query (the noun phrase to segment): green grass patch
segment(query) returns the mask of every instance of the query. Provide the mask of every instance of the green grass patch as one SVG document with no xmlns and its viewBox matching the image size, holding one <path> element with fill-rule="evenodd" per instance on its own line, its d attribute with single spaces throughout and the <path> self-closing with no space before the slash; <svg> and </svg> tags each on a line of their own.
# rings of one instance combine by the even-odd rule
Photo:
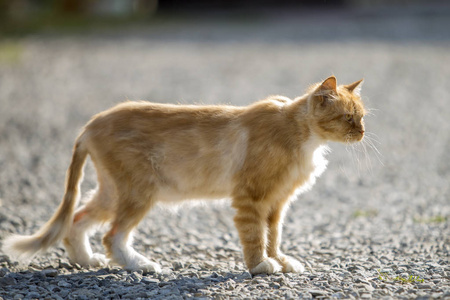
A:
<svg viewBox="0 0 450 300">
<path fill-rule="evenodd" d="M 448 216 L 438 215 L 430 217 L 414 217 L 414 219 L 413 219 L 415 223 L 428 224 L 433 224 L 444 223 L 448 221 Z"/>
<path fill-rule="evenodd" d="M 353 218 L 369 218 L 376 217 L 378 214 L 378 210 L 374 209 L 362 210 L 357 209 L 359 210 L 355 210 L 352 215 Z"/>
<path fill-rule="evenodd" d="M 409 277 L 403 278 L 405 277 L 397 276 L 393 277 L 388 274 L 389 273 L 382 272 L 379 270 L 377 270 L 378 274 L 378 279 L 380 279 L 382 281 L 394 282 L 398 282 L 402 284 L 422 283 L 424 282 L 424 279 L 420 278 L 419 276 L 409 275 Z"/>
</svg>

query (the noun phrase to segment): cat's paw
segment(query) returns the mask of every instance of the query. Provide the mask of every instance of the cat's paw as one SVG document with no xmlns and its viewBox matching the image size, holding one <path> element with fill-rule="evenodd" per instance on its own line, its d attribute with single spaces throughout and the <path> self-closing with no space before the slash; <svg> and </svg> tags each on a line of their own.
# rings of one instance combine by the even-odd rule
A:
<svg viewBox="0 0 450 300">
<path fill-rule="evenodd" d="M 149 273 L 161 273 L 162 270 L 160 265 L 157 263 L 151 262 L 143 266 L 142 267 L 141 269 L 143 270 L 144 274 Z"/>
<path fill-rule="evenodd" d="M 304 266 L 297 260 L 289 256 L 279 253 L 276 257 L 275 259 L 281 264 L 283 273 L 303 273 L 305 270 Z"/>
<path fill-rule="evenodd" d="M 276 273 L 281 271 L 282 267 L 275 259 L 271 258 L 266 258 L 260 263 L 255 267 L 250 270 L 250 273 L 254 275 L 263 273 L 268 274 Z"/>
<path fill-rule="evenodd" d="M 109 258 L 108 260 L 105 255 L 98 253 L 94 253 L 89 259 L 88 264 L 89 266 L 94 267 L 104 267 L 108 266 L 109 262 Z"/>
<path fill-rule="evenodd" d="M 106 258 L 106 256 L 102 254 L 98 253 L 95 253 L 91 255 L 85 254 L 87 255 L 82 255 L 78 254 L 78 256 L 70 255 L 69 254 L 69 259 L 72 264 L 77 264 L 81 266 L 86 268 L 93 267 L 105 267 L 109 265 L 110 260 Z"/>
<path fill-rule="evenodd" d="M 305 269 L 302 263 L 301 263 L 297 260 L 289 256 L 287 256 L 283 255 L 283 256 L 280 260 L 282 267 L 282 272 L 285 273 L 302 273 L 306 270 Z"/>
<path fill-rule="evenodd" d="M 162 270 L 160 265 L 159 264 L 154 262 L 149 261 L 144 264 L 142 264 L 137 267 L 133 268 L 133 270 L 142 270 L 144 274 L 155 273 L 161 273 Z M 127 267 L 126 269 L 128 269 Z"/>
<path fill-rule="evenodd" d="M 153 262 L 142 256 L 139 256 L 139 258 L 131 262 L 124 267 L 126 270 L 131 271 L 142 270 L 144 274 L 149 273 L 161 273 L 162 270 L 160 265 L 157 263 Z"/>
</svg>

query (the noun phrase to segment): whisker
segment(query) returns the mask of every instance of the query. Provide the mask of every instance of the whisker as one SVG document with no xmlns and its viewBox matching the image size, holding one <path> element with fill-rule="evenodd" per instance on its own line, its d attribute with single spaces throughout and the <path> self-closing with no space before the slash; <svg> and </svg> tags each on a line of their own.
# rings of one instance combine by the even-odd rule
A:
<svg viewBox="0 0 450 300">
<path fill-rule="evenodd" d="M 340 171 L 344 174 L 347 179 L 349 179 L 350 178 L 349 173 L 348 173 L 346 168 L 345 168 L 344 164 L 340 164 L 339 167 Z"/>
<path fill-rule="evenodd" d="M 381 145 L 381 142 L 375 138 L 371 136 L 370 132 L 369 135 L 366 136 L 367 142 L 373 149 L 378 155 L 383 156 L 375 144 Z"/>
<path fill-rule="evenodd" d="M 383 156 L 376 146 L 375 146 L 374 142 L 377 142 L 373 140 L 369 137 L 366 139 L 366 143 L 376 152 L 376 154 L 382 157 Z"/>
<path fill-rule="evenodd" d="M 352 160 L 353 161 L 355 166 L 358 173 L 358 175 L 360 175 L 361 169 L 361 164 L 358 153 L 358 148 L 356 148 L 356 144 L 351 142 L 352 140 L 352 134 L 349 132 L 346 136 L 346 149 L 348 153 L 350 153 Z"/>
<path fill-rule="evenodd" d="M 380 145 L 381 145 L 381 141 L 380 143 L 379 139 L 378 135 L 374 134 L 376 133 L 368 132 L 367 132 L 366 131 L 365 136 L 368 137 L 375 142 Z"/>
<path fill-rule="evenodd" d="M 364 139 L 363 139 L 369 148 L 373 150 L 373 152 L 379 163 L 383 166 L 384 166 L 384 164 L 382 160 L 383 156 L 375 144 L 376 143 L 380 145 L 381 145 L 381 142 L 380 142 L 375 138 L 370 135 L 372 135 L 377 136 L 374 134 L 368 133 L 370 134 L 366 135 Z"/>
<path fill-rule="evenodd" d="M 347 152 L 348 153 L 349 153 L 353 162 L 355 162 L 355 154 L 354 152 L 352 143 L 350 142 L 351 138 L 351 134 L 349 132 L 345 137 L 345 148 Z M 344 166 L 341 166 L 341 170 L 343 171 L 347 178 L 349 178 L 349 174 L 348 173 L 345 169 Z"/>
<path fill-rule="evenodd" d="M 384 166 L 383 159 L 382 161 L 383 156 L 377 146 L 381 145 L 377 135 L 373 133 L 366 133 L 363 139 L 358 143 L 354 143 L 352 135 L 350 131 L 345 138 L 345 146 L 346 152 L 350 154 L 356 170 L 359 175 L 364 171 L 369 171 L 369 173 L 373 174 L 374 166 L 374 162 L 372 158 L 374 156 L 381 166 Z M 344 166 L 339 167 L 348 178 L 347 172 Z"/>
<path fill-rule="evenodd" d="M 359 175 L 364 171 L 368 171 L 373 175 L 374 166 L 374 162 L 371 156 L 375 156 L 376 160 L 380 163 L 380 165 L 384 166 L 382 159 L 383 156 L 379 150 L 376 144 L 381 145 L 375 133 L 370 133 L 366 134 L 362 140 L 358 143 L 354 143 L 352 134 L 350 132 L 346 135 L 345 142 L 345 146 L 346 152 L 350 154 L 354 166 L 356 170 Z M 347 171 L 344 166 L 340 166 L 341 171 L 348 177 Z"/>
<path fill-rule="evenodd" d="M 362 164 L 359 155 L 360 150 L 358 148 L 358 144 L 353 143 L 352 145 L 351 143 L 352 155 L 356 161 L 357 164 L 356 164 L 358 175 L 360 175 L 362 170 L 361 165 L 362 167 Z"/>
<path fill-rule="evenodd" d="M 373 112 L 377 112 L 381 110 L 374 108 L 367 108 L 365 109 L 366 115 L 367 116 L 375 116 L 375 113 Z"/>
<path fill-rule="evenodd" d="M 366 166 L 370 173 L 373 173 L 373 168 L 372 161 L 368 152 L 367 146 L 368 147 L 370 147 L 367 140 L 363 139 L 361 142 L 362 148 L 363 146 L 364 154 L 365 158 Z"/>
</svg>

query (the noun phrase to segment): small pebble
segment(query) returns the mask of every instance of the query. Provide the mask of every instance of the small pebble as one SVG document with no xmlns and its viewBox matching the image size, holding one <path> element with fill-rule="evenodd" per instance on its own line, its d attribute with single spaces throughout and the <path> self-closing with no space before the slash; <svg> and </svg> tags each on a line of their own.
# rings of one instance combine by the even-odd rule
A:
<svg viewBox="0 0 450 300">
<path fill-rule="evenodd" d="M 47 277 L 56 277 L 58 275 L 58 271 L 55 269 L 46 269 L 42 271 L 42 274 Z"/>
</svg>

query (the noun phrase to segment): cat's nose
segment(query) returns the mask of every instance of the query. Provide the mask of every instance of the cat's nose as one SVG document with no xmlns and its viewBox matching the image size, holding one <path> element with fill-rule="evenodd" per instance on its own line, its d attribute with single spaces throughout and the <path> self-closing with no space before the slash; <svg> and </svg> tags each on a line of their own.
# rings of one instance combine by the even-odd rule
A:
<svg viewBox="0 0 450 300">
<path fill-rule="evenodd" d="M 361 129 L 359 132 L 362 134 L 366 133 L 365 132 L 365 130 Z"/>
</svg>

